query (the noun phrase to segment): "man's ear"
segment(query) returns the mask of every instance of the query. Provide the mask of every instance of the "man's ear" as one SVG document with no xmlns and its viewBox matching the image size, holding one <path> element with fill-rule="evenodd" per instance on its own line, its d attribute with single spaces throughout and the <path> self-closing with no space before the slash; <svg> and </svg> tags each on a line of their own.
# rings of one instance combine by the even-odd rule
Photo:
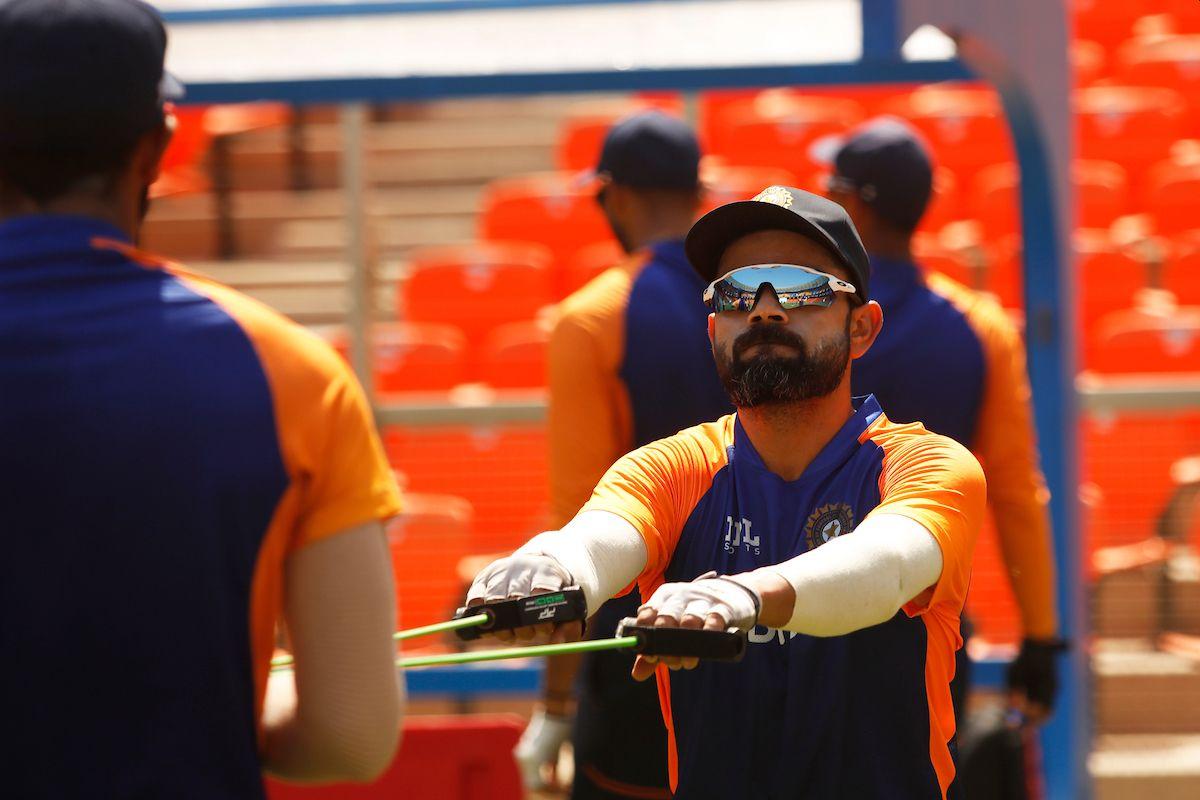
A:
<svg viewBox="0 0 1200 800">
<path fill-rule="evenodd" d="M 851 310 L 850 331 L 850 341 L 851 357 L 855 359 L 859 358 L 867 352 L 875 341 L 881 331 L 883 323 L 883 313 L 879 303 L 870 300 L 867 304 Z"/>
<path fill-rule="evenodd" d="M 165 110 L 162 123 L 144 135 L 138 144 L 134 154 L 134 163 L 140 183 L 147 186 L 152 184 L 159 178 L 159 165 L 173 137 L 177 122 L 176 118 L 170 110 Z"/>
<path fill-rule="evenodd" d="M 715 350 L 715 313 L 709 313 L 707 320 L 707 329 L 711 347 Z"/>
</svg>

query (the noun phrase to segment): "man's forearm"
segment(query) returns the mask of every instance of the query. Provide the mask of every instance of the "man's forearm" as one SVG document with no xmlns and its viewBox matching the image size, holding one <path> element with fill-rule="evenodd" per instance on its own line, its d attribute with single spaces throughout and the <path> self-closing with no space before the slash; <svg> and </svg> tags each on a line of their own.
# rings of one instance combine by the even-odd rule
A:
<svg viewBox="0 0 1200 800">
<path fill-rule="evenodd" d="M 646 545 L 640 534 L 627 521 L 611 513 L 600 511 L 588 511 L 580 514 L 561 530 L 542 533 L 517 550 L 517 554 L 542 554 L 552 557 L 571 574 L 573 581 L 584 591 L 589 615 L 595 613 L 602 604 L 633 582 L 644 569 L 647 561 Z"/>
<path fill-rule="evenodd" d="M 543 678 L 543 706 L 548 714 L 558 717 L 568 717 L 573 713 L 574 685 L 582 660 L 581 654 L 566 654 L 547 658 Z"/>
<path fill-rule="evenodd" d="M 821 547 L 783 563 L 737 576 L 759 592 L 763 604 L 758 621 L 766 626 L 817 636 L 837 636 L 889 620 L 903 605 L 937 582 L 942 570 L 942 554 L 934 537 L 916 522 L 896 515 L 882 515 L 864 522 L 853 534 L 832 540 Z"/>
</svg>

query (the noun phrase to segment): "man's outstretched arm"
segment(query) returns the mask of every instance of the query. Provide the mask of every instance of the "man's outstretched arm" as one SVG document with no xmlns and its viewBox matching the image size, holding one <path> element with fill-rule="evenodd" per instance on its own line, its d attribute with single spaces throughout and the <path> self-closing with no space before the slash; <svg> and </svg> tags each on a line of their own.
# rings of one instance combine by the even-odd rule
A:
<svg viewBox="0 0 1200 800">
<path fill-rule="evenodd" d="M 589 616 L 603 603 L 629 586 L 644 571 L 647 561 L 647 548 L 641 535 L 629 522 L 614 514 L 602 511 L 584 511 L 560 530 L 544 532 L 536 536 L 508 557 L 492 562 L 475 577 L 467 596 L 468 605 L 525 596 L 539 591 L 554 591 L 574 584 L 584 591 Z M 549 624 L 518 629 L 511 633 L 496 633 L 498 639 L 528 640 L 538 635 L 550 636 L 554 642 L 578 639 L 582 633 L 582 625 L 577 622 L 554 627 Z"/>
</svg>

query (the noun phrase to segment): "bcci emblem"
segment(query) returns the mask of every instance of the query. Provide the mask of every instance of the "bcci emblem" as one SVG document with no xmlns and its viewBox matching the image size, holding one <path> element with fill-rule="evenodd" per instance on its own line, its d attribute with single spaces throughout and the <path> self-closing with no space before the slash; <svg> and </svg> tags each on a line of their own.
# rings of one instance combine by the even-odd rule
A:
<svg viewBox="0 0 1200 800">
<path fill-rule="evenodd" d="M 851 507 L 845 503 L 835 503 L 822 506 L 815 510 L 808 518 L 805 525 L 805 535 L 809 551 L 816 548 L 832 539 L 851 531 L 854 526 L 854 513 Z"/>
<path fill-rule="evenodd" d="M 792 206 L 794 199 L 792 195 L 785 187 L 776 185 L 767 188 L 752 199 L 755 201 L 769 203 L 788 208 Z"/>
</svg>

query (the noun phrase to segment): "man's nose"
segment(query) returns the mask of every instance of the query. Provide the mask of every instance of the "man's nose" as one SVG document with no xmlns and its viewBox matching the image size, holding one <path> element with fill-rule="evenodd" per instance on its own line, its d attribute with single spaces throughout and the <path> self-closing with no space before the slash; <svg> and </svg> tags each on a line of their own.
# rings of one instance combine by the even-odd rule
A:
<svg viewBox="0 0 1200 800">
<path fill-rule="evenodd" d="M 779 303 L 773 287 L 769 286 L 762 291 L 754 308 L 750 313 L 749 320 L 750 324 L 760 324 L 765 323 L 784 324 L 788 323 L 788 313 Z"/>
</svg>

